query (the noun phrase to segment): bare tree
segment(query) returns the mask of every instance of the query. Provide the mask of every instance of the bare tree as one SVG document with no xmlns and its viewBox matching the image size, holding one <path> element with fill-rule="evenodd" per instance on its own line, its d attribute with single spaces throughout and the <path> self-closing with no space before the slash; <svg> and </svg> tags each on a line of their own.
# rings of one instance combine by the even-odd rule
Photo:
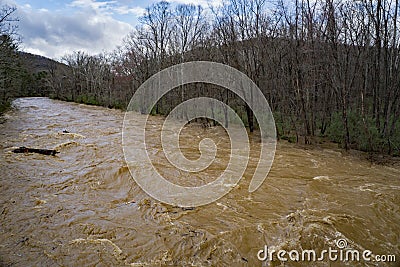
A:
<svg viewBox="0 0 400 267">
<path fill-rule="evenodd" d="M 17 56 L 18 44 L 17 25 L 18 19 L 15 17 L 16 7 L 5 5 L 1 5 L 0 8 L 0 112 L 2 112 L 9 104 L 11 98 L 17 95 L 19 76 L 20 67 L 18 65 L 18 54 Z"/>
</svg>

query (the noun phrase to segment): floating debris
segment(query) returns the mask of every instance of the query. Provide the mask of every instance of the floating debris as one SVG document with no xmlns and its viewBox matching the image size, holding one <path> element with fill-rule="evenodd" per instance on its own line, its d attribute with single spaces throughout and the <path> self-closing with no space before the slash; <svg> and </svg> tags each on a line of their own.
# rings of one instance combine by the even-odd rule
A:
<svg viewBox="0 0 400 267">
<path fill-rule="evenodd" d="M 55 150 L 49 149 L 44 149 L 28 148 L 23 146 L 12 150 L 12 152 L 17 153 L 36 153 L 46 155 L 50 155 L 54 156 L 58 153 L 61 153 Z"/>
</svg>

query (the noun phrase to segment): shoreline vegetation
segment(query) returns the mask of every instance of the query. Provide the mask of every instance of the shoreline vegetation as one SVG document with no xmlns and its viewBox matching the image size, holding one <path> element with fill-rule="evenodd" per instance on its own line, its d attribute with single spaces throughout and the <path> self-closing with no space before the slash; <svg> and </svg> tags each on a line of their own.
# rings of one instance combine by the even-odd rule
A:
<svg viewBox="0 0 400 267">
<path fill-rule="evenodd" d="M 12 98 L 24 96 L 46 96 L 54 99 L 124 109 L 138 87 L 151 76 L 161 70 L 179 63 L 198 60 L 213 61 L 226 64 L 235 68 L 249 76 L 262 91 L 270 105 L 275 119 L 278 139 L 313 147 L 327 140 L 348 151 L 357 150 L 367 152 L 372 161 L 386 161 L 387 156 L 400 156 L 400 8 L 398 0 L 390 2 L 384 1 L 297 1 L 292 6 L 281 0 L 272 5 L 262 0 L 228 0 L 224 6 L 206 9 L 193 5 L 172 5 L 166 2 L 158 2 L 147 8 L 135 30 L 128 34 L 121 46 L 108 53 L 93 55 L 78 51 L 65 55 L 61 62 L 19 52 L 15 29 L 7 28 L 1 23 L 0 94 L 0 113 L 8 106 Z M 257 122 L 248 106 L 230 91 L 207 84 L 197 83 L 176 88 L 163 97 L 152 111 L 152 115 L 166 115 L 178 104 L 191 98 L 202 96 L 215 98 L 231 106 L 238 114 L 251 133 L 257 129 Z M 15 12 L 14 7 L 4 7 L 10 11 Z"/>
<path fill-rule="evenodd" d="M 293 139 L 282 138 L 278 137 L 278 141 L 277 145 L 285 146 L 285 144 L 289 145 L 295 149 L 308 150 L 323 150 L 327 149 L 336 153 L 340 153 L 341 155 L 346 157 L 348 156 L 362 160 L 370 162 L 370 164 L 374 164 L 398 168 L 400 167 L 400 157 L 391 155 L 385 153 L 370 151 L 363 151 L 358 149 L 354 149 L 350 148 L 346 150 L 337 143 L 332 141 L 326 137 L 315 137 L 312 143 L 305 144 L 304 142 L 297 142 Z M 217 127 L 223 127 L 218 124 L 214 125 L 213 122 L 204 118 L 200 118 L 199 120 L 191 121 L 190 124 L 194 127 L 204 128 Z M 256 142 L 260 140 L 260 133 L 258 129 L 255 129 L 253 133 L 250 133 L 250 139 Z M 80 102 L 62 100 L 58 99 L 50 98 L 51 99 L 61 101 L 87 105 L 92 106 L 98 106 L 106 108 L 116 109 L 100 105 L 91 104 Z M 7 120 L 2 117 L 3 113 L 0 116 L 0 124 L 4 123 Z M 164 115 L 156 114 L 151 116 L 160 116 L 165 117 Z M 125 109 L 119 109 L 117 110 L 125 111 Z M 12 109 L 12 104 L 9 108 Z"/>
</svg>

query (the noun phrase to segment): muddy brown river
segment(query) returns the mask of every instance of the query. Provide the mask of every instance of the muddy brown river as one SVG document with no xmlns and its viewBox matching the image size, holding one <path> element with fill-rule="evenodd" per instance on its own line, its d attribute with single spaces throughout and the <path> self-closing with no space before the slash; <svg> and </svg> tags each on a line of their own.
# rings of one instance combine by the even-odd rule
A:
<svg viewBox="0 0 400 267">
<path fill-rule="evenodd" d="M 324 147 L 305 149 L 283 142 L 278 142 L 275 159 L 267 179 L 257 191 L 249 193 L 248 188 L 259 150 L 259 142 L 255 136 L 251 143 L 251 159 L 244 176 L 230 193 L 215 202 L 201 207 L 189 208 L 174 207 L 155 200 L 144 192 L 134 181 L 125 162 L 121 142 L 121 132 L 124 113 L 118 110 L 57 101 L 46 98 L 22 98 L 14 101 L 14 108 L 5 114 L 0 129 L 0 266 L 400 266 L 400 171 L 399 167 L 378 165 L 348 154 L 332 145 Z M 159 134 L 157 126 L 164 120 L 160 117 L 152 117 L 149 127 L 154 126 L 147 141 L 151 156 L 160 172 L 182 183 L 197 185 L 204 183 L 226 167 L 229 147 L 226 143 L 226 134 L 220 127 L 204 128 L 194 123 L 183 130 L 181 140 L 182 150 L 189 158 L 198 155 L 198 142 L 205 136 L 212 138 L 219 147 L 217 160 L 206 170 L 204 175 L 191 178 L 169 166 L 158 144 Z M 17 155 L 12 149 L 21 146 L 59 150 L 59 154 L 51 156 L 30 153 Z M 317 258 L 303 258 L 305 250 L 314 250 Z M 272 260 L 268 257 L 263 261 L 266 245 L 269 253 L 276 250 Z M 332 255 L 322 250 L 337 250 Z"/>
</svg>

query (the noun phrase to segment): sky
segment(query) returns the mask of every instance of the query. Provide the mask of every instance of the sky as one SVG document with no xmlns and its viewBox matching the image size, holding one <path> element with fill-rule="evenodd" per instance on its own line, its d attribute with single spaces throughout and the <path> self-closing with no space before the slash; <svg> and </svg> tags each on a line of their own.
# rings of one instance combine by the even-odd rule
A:
<svg viewBox="0 0 400 267">
<path fill-rule="evenodd" d="M 158 1 L 155 0 L 54 0 L 0 0 L 0 4 L 7 4 L 17 7 L 17 16 L 19 19 L 19 33 L 22 39 L 21 50 L 59 60 L 66 54 L 70 54 L 74 51 L 84 51 L 90 54 L 95 54 L 103 52 L 110 52 L 118 46 L 122 44 L 123 38 L 132 31 L 138 22 L 138 18 L 142 15 L 146 7 Z M 168 0 L 173 4 L 189 3 L 200 4 L 207 8 L 209 0 Z M 213 4 L 222 0 L 212 0 Z"/>
</svg>

